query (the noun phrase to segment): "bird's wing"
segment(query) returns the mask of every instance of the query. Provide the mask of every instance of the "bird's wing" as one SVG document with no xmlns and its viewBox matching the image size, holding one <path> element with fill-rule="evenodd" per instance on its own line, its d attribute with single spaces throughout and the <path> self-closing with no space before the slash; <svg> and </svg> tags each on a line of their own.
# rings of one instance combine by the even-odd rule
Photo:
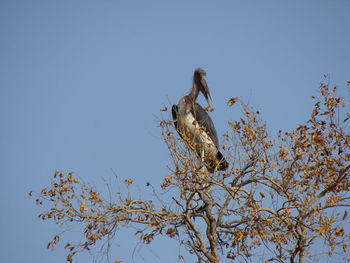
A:
<svg viewBox="0 0 350 263">
<path fill-rule="evenodd" d="M 212 121 L 210 117 L 206 111 L 197 103 L 195 103 L 193 109 L 192 113 L 194 116 L 199 125 L 204 128 L 207 133 L 214 143 L 218 150 L 219 148 L 219 143 L 216 130 Z"/>
<path fill-rule="evenodd" d="M 173 121 L 175 128 L 182 139 L 181 131 L 180 133 L 178 122 L 178 107 L 177 105 L 173 105 L 172 108 L 172 113 Z"/>
</svg>

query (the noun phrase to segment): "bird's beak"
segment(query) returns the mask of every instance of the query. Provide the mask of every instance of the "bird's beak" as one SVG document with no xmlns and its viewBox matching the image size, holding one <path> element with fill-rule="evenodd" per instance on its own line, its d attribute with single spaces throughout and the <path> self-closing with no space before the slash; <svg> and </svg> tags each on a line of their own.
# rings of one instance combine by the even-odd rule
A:
<svg viewBox="0 0 350 263">
<path fill-rule="evenodd" d="M 204 96 L 210 106 L 210 101 L 212 101 L 211 95 L 206 81 L 205 77 L 203 76 L 200 81 L 201 86 L 200 90 Z"/>
</svg>

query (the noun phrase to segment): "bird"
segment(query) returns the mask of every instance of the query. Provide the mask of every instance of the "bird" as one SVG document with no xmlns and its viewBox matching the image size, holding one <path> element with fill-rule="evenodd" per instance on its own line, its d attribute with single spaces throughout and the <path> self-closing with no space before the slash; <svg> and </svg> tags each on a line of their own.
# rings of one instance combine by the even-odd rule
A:
<svg viewBox="0 0 350 263">
<path fill-rule="evenodd" d="M 211 96 L 206 80 L 206 72 L 202 68 L 198 68 L 194 71 L 192 88 L 189 94 L 181 98 L 178 104 L 172 106 L 172 114 L 174 126 L 180 136 L 189 148 L 195 152 L 199 160 L 203 162 L 209 172 L 212 173 L 216 171 L 225 171 L 228 167 L 228 163 L 222 154 L 219 149 L 219 142 L 214 124 L 208 113 L 196 101 L 200 91 L 201 92 L 210 106 Z"/>
</svg>

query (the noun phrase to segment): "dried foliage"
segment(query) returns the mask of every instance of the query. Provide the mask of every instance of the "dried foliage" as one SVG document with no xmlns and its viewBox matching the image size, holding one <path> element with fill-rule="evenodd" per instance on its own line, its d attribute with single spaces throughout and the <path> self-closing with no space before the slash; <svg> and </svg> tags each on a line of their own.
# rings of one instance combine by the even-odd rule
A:
<svg viewBox="0 0 350 263">
<path fill-rule="evenodd" d="M 132 225 L 144 226 L 136 231 L 143 243 L 150 244 L 155 236 L 164 234 L 175 239 L 191 253 L 195 254 L 200 262 L 304 262 L 316 252 L 313 248 L 322 242 L 327 249 L 328 256 L 339 253 L 347 256 L 349 237 L 348 220 L 350 176 L 350 135 L 347 127 L 349 115 L 346 111 L 346 103 L 336 94 L 336 88 L 330 89 L 327 84 L 321 84 L 319 98 L 313 97 L 314 105 L 310 119 L 290 132 L 279 131 L 277 136 L 270 136 L 265 126 L 259 118 L 259 112 L 254 111 L 235 98 L 229 99 L 228 106 L 238 105 L 244 116 L 239 120 L 229 122 L 230 131 L 224 134 L 224 149 L 231 166 L 227 171 L 210 174 L 176 134 L 171 122 L 167 121 L 160 122 L 164 140 L 168 146 L 173 165 L 170 175 L 165 177 L 161 187 L 170 197 L 170 202 L 146 201 L 132 198 L 130 192 L 118 195 L 117 201 L 105 201 L 93 187 L 88 187 L 72 174 L 55 173 L 53 183 L 38 194 L 37 203 L 41 205 L 45 201 L 50 203 L 51 209 L 40 214 L 40 218 L 45 220 L 49 219 L 62 226 L 78 223 L 84 236 L 79 242 L 64 245 L 68 252 L 67 259 L 70 263 L 77 252 L 91 247 L 101 240 L 109 240 L 116 234 L 118 229 Z M 60 236 L 56 235 L 47 247 L 54 248 L 60 240 Z M 133 180 L 125 180 L 126 187 L 133 184 Z"/>
</svg>

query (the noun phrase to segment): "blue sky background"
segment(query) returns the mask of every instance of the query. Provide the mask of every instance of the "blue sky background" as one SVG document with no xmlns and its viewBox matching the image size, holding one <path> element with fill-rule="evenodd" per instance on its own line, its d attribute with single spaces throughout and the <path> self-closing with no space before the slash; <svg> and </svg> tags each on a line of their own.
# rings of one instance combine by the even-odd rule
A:
<svg viewBox="0 0 350 263">
<path fill-rule="evenodd" d="M 260 111 L 271 132 L 291 129 L 308 118 L 312 103 L 310 96 L 315 94 L 324 74 L 330 74 L 332 84 L 343 88 L 350 77 L 350 0 L 278 1 L 111 1 L 39 1 L 1 0 L 0 6 L 0 186 L 1 262 L 65 262 L 66 252 L 60 247 L 53 253 L 44 248 L 57 229 L 52 223 L 42 222 L 36 217 L 41 211 L 27 195 L 30 189 L 39 190 L 48 185 L 55 170 L 74 171 L 87 182 L 104 190 L 105 181 L 113 177 L 112 169 L 119 177 L 135 179 L 141 190 L 147 180 L 157 187 L 168 173 L 166 166 L 171 164 L 166 146 L 161 138 L 157 120 L 162 114 L 158 109 L 176 102 L 190 90 L 193 71 L 200 66 L 207 70 L 207 81 L 213 96 L 215 110 L 212 117 L 220 136 L 228 129 L 227 122 L 241 116 L 238 108 L 225 106 L 230 97 L 239 97 Z M 122 231 L 113 250 L 113 259 L 140 262 L 176 262 L 178 247 L 175 242 L 158 239 L 153 246 L 139 246 L 134 250 L 137 240 L 129 231 Z M 92 257 L 87 253 L 76 257 L 76 262 L 90 262 Z M 195 260 L 185 253 L 189 263 Z"/>
</svg>

